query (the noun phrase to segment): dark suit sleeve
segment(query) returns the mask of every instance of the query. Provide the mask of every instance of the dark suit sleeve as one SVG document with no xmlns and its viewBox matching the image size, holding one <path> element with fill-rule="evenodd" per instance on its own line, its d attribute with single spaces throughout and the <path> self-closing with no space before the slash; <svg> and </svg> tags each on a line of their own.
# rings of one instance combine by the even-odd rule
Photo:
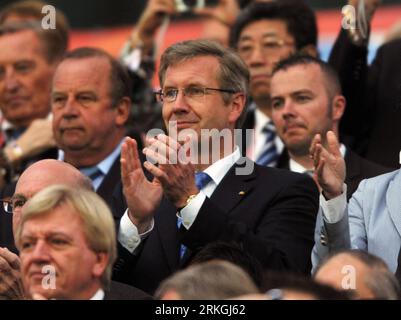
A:
<svg viewBox="0 0 401 320">
<path fill-rule="evenodd" d="M 240 243 L 245 249 L 259 259 L 266 268 L 281 270 L 290 270 L 295 272 L 310 273 L 311 265 L 311 251 L 314 243 L 313 238 L 316 215 L 318 211 L 318 191 L 314 182 L 308 176 L 291 173 L 291 179 L 286 183 L 282 183 L 281 187 L 275 192 L 271 199 L 267 200 L 269 192 L 268 188 L 256 188 L 252 196 L 256 199 L 247 199 L 247 204 L 237 217 L 225 213 L 211 200 L 207 198 L 200 210 L 197 217 L 189 230 L 185 231 L 181 228 L 182 242 L 191 249 L 196 249 L 216 240 L 233 241 Z M 249 207 L 250 202 L 254 204 L 253 208 Z"/>
<path fill-rule="evenodd" d="M 371 117 L 369 117 L 372 106 L 369 99 L 366 98 L 366 93 L 368 78 L 368 71 L 367 58 L 368 50 L 367 45 L 358 46 L 352 43 L 347 34 L 346 30 L 342 29 L 334 45 L 329 58 L 329 63 L 338 73 L 343 94 L 347 102 L 345 111 L 340 124 L 340 133 L 343 139 L 351 136 L 353 140 L 348 140 L 349 143 L 353 142 L 353 146 L 357 145 L 370 128 Z"/>
</svg>

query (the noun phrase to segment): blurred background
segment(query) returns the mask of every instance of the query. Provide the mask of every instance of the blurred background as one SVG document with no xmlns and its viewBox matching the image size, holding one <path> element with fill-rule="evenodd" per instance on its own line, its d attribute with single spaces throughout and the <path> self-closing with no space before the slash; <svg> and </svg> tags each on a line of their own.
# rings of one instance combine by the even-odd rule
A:
<svg viewBox="0 0 401 320">
<path fill-rule="evenodd" d="M 124 42 L 129 36 L 137 20 L 145 7 L 147 0 L 83 0 L 79 1 L 73 0 L 48 0 L 47 2 L 62 10 L 67 16 L 73 29 L 70 47 L 73 48 L 81 46 L 96 46 L 104 49 L 116 56 L 118 55 Z M 319 30 L 319 48 L 322 58 L 326 59 L 341 25 L 341 8 L 348 2 L 335 0 L 308 0 L 307 2 L 317 11 Z M 396 22 L 401 20 L 401 0 L 383 0 L 382 5 L 378 10 L 373 20 L 373 31 L 370 44 L 369 58 L 373 58 L 376 48 L 382 43 L 385 32 Z M 161 46 L 161 50 L 176 41 L 199 37 L 201 30 L 201 25 L 197 18 L 188 13 L 173 19 L 168 28 Z M 0 8 L 14 1 L 0 0 Z M 208 5 L 216 4 L 216 0 L 205 0 Z M 244 2 L 248 0 L 238 0 Z"/>
</svg>

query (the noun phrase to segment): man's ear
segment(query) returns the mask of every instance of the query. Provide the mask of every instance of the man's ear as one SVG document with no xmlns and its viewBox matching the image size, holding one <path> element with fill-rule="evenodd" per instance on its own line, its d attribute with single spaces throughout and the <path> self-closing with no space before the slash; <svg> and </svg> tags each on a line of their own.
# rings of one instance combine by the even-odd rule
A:
<svg viewBox="0 0 401 320">
<path fill-rule="evenodd" d="M 303 47 L 299 50 L 300 55 L 301 54 L 303 54 L 308 55 L 313 57 L 318 58 L 319 54 L 317 50 L 316 46 L 312 45 L 307 45 Z"/>
<path fill-rule="evenodd" d="M 231 111 L 229 117 L 229 122 L 235 124 L 240 117 L 246 105 L 246 98 L 245 94 L 241 93 L 236 93 L 234 94 L 233 95 L 233 99 L 231 103 Z"/>
<path fill-rule="evenodd" d="M 96 254 L 96 262 L 93 266 L 92 268 L 92 272 L 93 276 L 97 278 L 101 278 L 106 269 L 108 264 L 109 258 L 108 254 L 104 252 L 99 252 L 94 254 Z"/>
<path fill-rule="evenodd" d="M 127 97 L 123 97 L 115 108 L 116 116 L 115 118 L 115 122 L 117 126 L 124 126 L 128 120 L 130 115 L 131 107 L 131 99 Z"/>
<path fill-rule="evenodd" d="M 341 122 L 340 121 L 344 113 L 346 105 L 346 101 L 344 96 L 340 95 L 336 95 L 332 100 L 332 107 L 331 114 L 333 121 L 337 122 Z"/>
</svg>

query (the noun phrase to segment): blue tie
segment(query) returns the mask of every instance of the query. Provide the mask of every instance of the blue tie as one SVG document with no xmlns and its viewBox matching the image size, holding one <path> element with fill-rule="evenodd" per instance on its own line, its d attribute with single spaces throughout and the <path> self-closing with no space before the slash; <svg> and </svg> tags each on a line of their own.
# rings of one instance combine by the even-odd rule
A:
<svg viewBox="0 0 401 320">
<path fill-rule="evenodd" d="M 91 167 L 81 168 L 80 170 L 85 176 L 89 177 L 92 181 L 93 184 L 94 180 L 101 176 L 102 174 L 101 170 L 96 166 Z"/>
<path fill-rule="evenodd" d="M 262 131 L 266 136 L 266 140 L 262 151 L 260 155 L 256 161 L 257 164 L 264 166 L 275 166 L 277 162 L 278 156 L 278 154 L 277 149 L 275 144 L 276 132 L 275 128 L 272 122 L 270 120 L 265 126 Z"/>
<path fill-rule="evenodd" d="M 195 174 L 195 183 L 198 189 L 201 190 L 212 180 L 210 176 L 207 173 L 203 172 L 198 172 L 196 173 Z M 185 245 L 181 245 L 180 248 L 180 259 L 182 259 L 186 251 L 186 247 Z M 177 219 L 177 225 L 179 229 L 182 223 L 182 219 L 183 218 L 179 217 Z"/>
</svg>

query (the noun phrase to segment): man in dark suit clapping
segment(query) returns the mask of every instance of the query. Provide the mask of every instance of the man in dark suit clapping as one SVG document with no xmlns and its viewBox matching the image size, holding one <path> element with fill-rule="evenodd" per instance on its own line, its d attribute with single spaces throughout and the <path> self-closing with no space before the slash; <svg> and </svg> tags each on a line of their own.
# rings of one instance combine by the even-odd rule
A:
<svg viewBox="0 0 401 320">
<path fill-rule="evenodd" d="M 313 244 L 313 233 L 318 205 L 318 191 L 311 178 L 284 170 L 262 167 L 247 159 L 241 157 L 239 148 L 235 145 L 234 132 L 240 125 L 244 114 L 248 89 L 249 73 L 245 64 L 235 53 L 211 41 L 201 40 L 184 42 L 172 46 L 166 50 L 161 59 L 159 78 L 161 86 L 158 96 L 163 105 L 163 118 L 169 130 L 168 135 L 160 134 L 148 139 L 149 146 L 143 150 L 148 159 L 143 165 L 155 178 L 150 182 L 146 179 L 139 160 L 135 140 L 127 139 L 122 148 L 122 178 L 128 209 L 120 221 L 119 232 L 119 257 L 115 266 L 115 278 L 132 284 L 148 292 L 153 292 L 161 281 L 187 262 L 193 254 L 207 244 L 219 240 L 237 242 L 246 250 L 255 256 L 268 268 L 306 273 L 310 271 L 310 255 Z"/>
</svg>

